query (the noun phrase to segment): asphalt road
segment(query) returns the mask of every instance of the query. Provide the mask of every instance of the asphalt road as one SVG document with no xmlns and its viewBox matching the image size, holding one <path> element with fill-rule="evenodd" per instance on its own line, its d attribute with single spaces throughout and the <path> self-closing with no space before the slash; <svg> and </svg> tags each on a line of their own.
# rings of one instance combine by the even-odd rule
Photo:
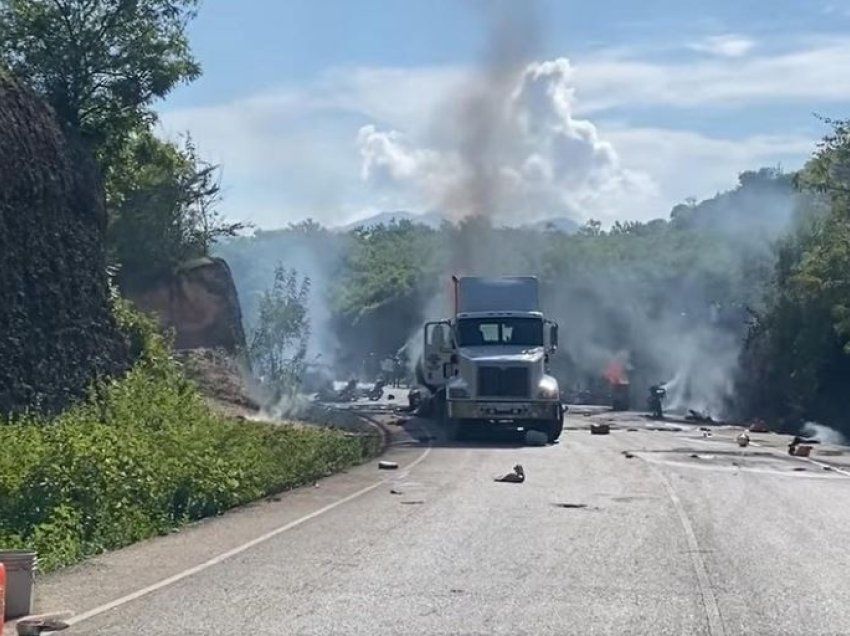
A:
<svg viewBox="0 0 850 636">
<path fill-rule="evenodd" d="M 604 437 L 587 432 L 588 417 L 572 415 L 559 445 L 526 448 L 505 437 L 459 444 L 415 441 L 430 430 L 415 420 L 399 431 L 388 457 L 400 463 L 399 471 L 378 471 L 375 462 L 317 485 L 159 540 L 115 553 L 41 582 L 40 608 L 76 610 L 78 619 L 67 634 L 271 634 L 850 634 L 850 472 L 842 472 L 843 455 L 823 455 L 838 470 L 786 455 L 779 435 L 752 435 L 760 445 L 741 450 L 734 444 L 734 431 L 713 430 L 708 438 L 696 428 L 677 431 L 647 430 L 645 420 L 618 419 L 619 429 Z M 522 485 L 493 482 L 519 462 L 528 476 Z"/>
</svg>

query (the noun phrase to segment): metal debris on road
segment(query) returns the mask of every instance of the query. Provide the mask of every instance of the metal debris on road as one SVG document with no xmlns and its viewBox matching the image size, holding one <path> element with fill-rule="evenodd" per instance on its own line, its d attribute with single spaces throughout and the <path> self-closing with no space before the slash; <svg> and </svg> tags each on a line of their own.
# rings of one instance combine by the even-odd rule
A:
<svg viewBox="0 0 850 636">
<path fill-rule="evenodd" d="M 501 477 L 495 479 L 494 481 L 498 482 L 513 483 L 523 483 L 525 479 L 525 473 L 522 465 L 518 464 L 514 466 L 513 471 Z"/>
<path fill-rule="evenodd" d="M 606 423 L 593 423 L 590 427 L 591 434 L 598 435 L 606 435 L 610 433 L 610 425 Z"/>
<path fill-rule="evenodd" d="M 626 451 L 623 452 L 624 457 L 630 459 L 635 457 L 635 455 L 633 453 Z"/>
<path fill-rule="evenodd" d="M 770 432 L 766 424 L 763 420 L 755 420 L 750 424 L 749 428 L 749 432 L 766 433 Z"/>
<path fill-rule="evenodd" d="M 400 491 L 395 489 L 391 489 L 390 492 L 390 494 L 396 495 L 400 495 L 404 494 L 403 491 Z"/>
<path fill-rule="evenodd" d="M 739 447 L 746 447 L 750 444 L 750 439 L 749 435 L 745 432 L 741 432 L 736 438 L 736 441 Z"/>
<path fill-rule="evenodd" d="M 27 617 L 18 621 L 16 625 L 16 631 L 19 636 L 39 636 L 43 633 L 61 631 L 66 629 L 70 626 L 64 621 L 73 616 L 73 612 L 69 611 Z"/>
<path fill-rule="evenodd" d="M 587 504 L 579 503 L 555 503 L 551 505 L 559 508 L 570 509 L 577 509 L 588 508 Z"/>
<path fill-rule="evenodd" d="M 805 467 L 799 466 L 793 468 L 793 471 L 798 472 L 806 471 L 807 470 Z"/>
<path fill-rule="evenodd" d="M 384 460 L 378 462 L 378 468 L 384 470 L 391 470 L 398 469 L 398 463 L 389 461 L 382 461 Z"/>
<path fill-rule="evenodd" d="M 704 422 L 712 422 L 716 421 L 709 415 L 694 409 L 688 409 L 688 413 L 685 418 L 685 419 L 689 421 Z"/>
<path fill-rule="evenodd" d="M 809 457 L 812 450 L 812 446 L 808 445 L 795 445 L 791 444 L 793 445 L 789 445 L 789 454 L 793 456 L 802 457 Z"/>
</svg>

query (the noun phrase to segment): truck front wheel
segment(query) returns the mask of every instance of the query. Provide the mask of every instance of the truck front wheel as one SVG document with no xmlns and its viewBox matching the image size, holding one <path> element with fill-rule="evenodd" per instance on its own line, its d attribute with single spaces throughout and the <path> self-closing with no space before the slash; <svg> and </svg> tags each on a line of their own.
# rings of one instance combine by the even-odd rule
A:
<svg viewBox="0 0 850 636">
<path fill-rule="evenodd" d="M 550 422 L 548 426 L 546 431 L 549 443 L 553 443 L 558 440 L 562 433 L 564 424 L 563 419 L 563 415 L 554 420 Z"/>
<path fill-rule="evenodd" d="M 563 417 L 564 417 L 563 410 L 559 409 L 558 416 L 554 419 L 541 421 L 536 428 L 546 434 L 548 443 L 552 444 L 558 440 L 562 433 L 564 424 Z"/>
</svg>

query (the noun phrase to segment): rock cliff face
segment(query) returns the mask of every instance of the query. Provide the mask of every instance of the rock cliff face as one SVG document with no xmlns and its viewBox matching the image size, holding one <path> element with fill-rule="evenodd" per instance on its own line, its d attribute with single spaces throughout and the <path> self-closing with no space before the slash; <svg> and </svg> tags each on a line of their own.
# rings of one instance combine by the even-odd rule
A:
<svg viewBox="0 0 850 636">
<path fill-rule="evenodd" d="M 128 364 L 126 343 L 118 330 L 110 310 L 104 249 L 105 215 L 102 187 L 95 164 L 82 145 L 62 132 L 51 111 L 43 102 L 0 71 L 0 413 L 6 414 L 27 409 L 56 412 L 84 394 L 94 377 L 121 372 Z"/>
<path fill-rule="evenodd" d="M 219 348 L 233 353 L 244 348 L 245 341 L 239 300 L 230 270 L 226 262 L 218 258 L 203 258 L 185 264 L 169 278 L 141 292 L 130 292 L 130 298 L 140 310 L 155 315 L 162 326 L 174 331 L 176 349 Z"/>
</svg>

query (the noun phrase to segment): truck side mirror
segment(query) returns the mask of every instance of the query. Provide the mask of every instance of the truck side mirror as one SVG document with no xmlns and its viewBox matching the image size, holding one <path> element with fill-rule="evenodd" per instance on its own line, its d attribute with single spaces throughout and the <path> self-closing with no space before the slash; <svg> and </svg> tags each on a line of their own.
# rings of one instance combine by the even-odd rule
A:
<svg viewBox="0 0 850 636">
<path fill-rule="evenodd" d="M 557 349 L 558 345 L 558 323 L 550 323 L 550 349 L 553 351 Z"/>
</svg>

